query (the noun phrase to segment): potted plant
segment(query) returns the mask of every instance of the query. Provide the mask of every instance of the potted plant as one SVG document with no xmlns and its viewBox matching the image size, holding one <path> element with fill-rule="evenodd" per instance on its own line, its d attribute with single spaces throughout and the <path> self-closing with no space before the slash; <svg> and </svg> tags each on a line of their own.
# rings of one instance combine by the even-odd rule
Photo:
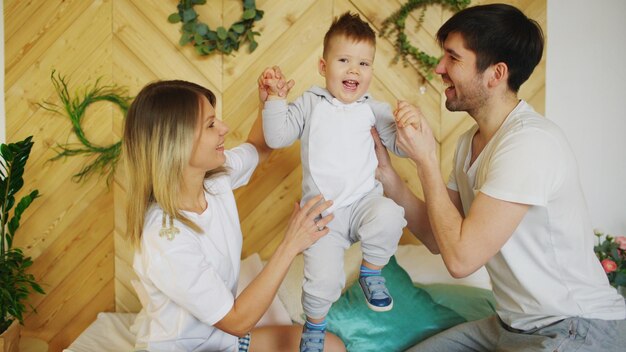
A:
<svg viewBox="0 0 626 352">
<path fill-rule="evenodd" d="M 13 246 L 16 231 L 19 226 L 21 215 L 39 195 L 38 191 L 34 190 L 22 197 L 20 201 L 16 204 L 15 197 L 24 184 L 23 177 L 25 166 L 30 154 L 33 143 L 31 136 L 19 142 L 0 145 L 0 300 L 0 351 L 18 351 L 20 325 L 23 325 L 24 312 L 26 311 L 25 301 L 32 291 L 44 294 L 43 289 L 37 284 L 33 275 L 26 271 L 33 263 L 31 257 L 26 257 L 21 249 Z"/>
</svg>

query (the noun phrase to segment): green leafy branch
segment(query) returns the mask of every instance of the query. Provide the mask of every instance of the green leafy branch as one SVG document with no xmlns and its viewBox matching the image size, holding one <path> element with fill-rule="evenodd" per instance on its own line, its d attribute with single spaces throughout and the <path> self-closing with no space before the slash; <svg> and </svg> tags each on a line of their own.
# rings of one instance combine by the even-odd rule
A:
<svg viewBox="0 0 626 352">
<path fill-rule="evenodd" d="M 64 77 L 59 74 L 55 75 L 54 69 L 51 75 L 52 82 L 62 104 L 62 108 L 50 102 L 45 102 L 39 105 L 47 110 L 63 115 L 67 115 L 72 125 L 72 130 L 81 144 L 57 144 L 55 150 L 58 154 L 50 160 L 52 161 L 76 155 L 81 155 L 91 159 L 80 171 L 73 176 L 74 182 L 80 182 L 94 174 L 107 175 L 107 185 L 112 181 L 121 150 L 121 141 L 107 146 L 100 146 L 93 143 L 87 138 L 82 126 L 86 110 L 91 104 L 103 101 L 111 102 L 119 107 L 125 116 L 128 110 L 132 98 L 126 95 L 126 90 L 114 85 L 100 85 L 100 78 L 90 87 L 86 87 L 82 94 L 77 93 L 73 98 L 69 92 L 68 83 Z"/>
<path fill-rule="evenodd" d="M 470 4 L 471 0 L 410 0 L 398 10 L 384 20 L 379 36 L 388 38 L 395 35 L 395 40 L 394 45 L 396 49 L 397 53 L 394 59 L 394 63 L 398 62 L 401 57 L 405 65 L 415 62 L 422 73 L 428 80 L 432 79 L 434 69 L 439 62 L 439 58 L 431 55 L 413 46 L 405 32 L 406 21 L 409 14 L 418 8 L 421 8 L 421 12 L 417 26 L 419 28 L 423 22 L 427 5 L 439 4 L 456 12 L 466 7 Z"/>
<path fill-rule="evenodd" d="M 241 44 L 247 42 L 249 43 L 249 52 L 253 52 L 257 48 L 258 44 L 254 37 L 261 34 L 253 30 L 254 23 L 262 19 L 264 12 L 256 8 L 255 0 L 243 0 L 243 13 L 241 19 L 233 24 L 227 29 L 221 26 L 214 30 L 210 29 L 208 25 L 199 21 L 197 12 L 193 9 L 195 5 L 202 5 L 206 3 L 206 0 L 180 0 L 177 6 L 178 11 L 170 15 L 167 20 L 171 23 L 175 23 L 182 22 L 182 33 L 179 43 L 182 46 L 192 43 L 197 53 L 201 55 L 209 55 L 217 50 L 225 54 L 229 54 L 234 50 L 238 50 Z"/>
<path fill-rule="evenodd" d="M 34 190 L 22 197 L 19 202 L 15 204 L 15 196 L 24 185 L 23 177 L 25 166 L 33 145 L 32 135 L 22 141 L 14 143 L 0 145 L 0 282 L 3 282 L 0 286 L 0 332 L 5 331 L 15 318 L 23 325 L 23 315 L 26 309 L 24 302 L 32 290 L 41 294 L 45 293 L 41 286 L 37 284 L 33 275 L 25 272 L 33 263 L 31 257 L 26 257 L 20 248 L 13 248 L 13 240 L 23 213 L 39 195 L 38 190 Z M 9 214 L 13 208 L 13 215 Z"/>
</svg>

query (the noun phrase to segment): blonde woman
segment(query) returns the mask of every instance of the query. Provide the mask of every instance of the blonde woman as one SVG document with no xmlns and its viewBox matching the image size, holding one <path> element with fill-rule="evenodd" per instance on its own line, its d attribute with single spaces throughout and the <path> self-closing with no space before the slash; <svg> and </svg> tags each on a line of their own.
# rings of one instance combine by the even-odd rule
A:
<svg viewBox="0 0 626 352">
<path fill-rule="evenodd" d="M 333 218 L 329 215 L 315 222 L 315 217 L 333 204 L 316 197 L 302 206 L 295 205 L 284 239 L 257 278 L 236 298 L 236 292 L 242 243 L 242 236 L 235 201 L 232 190 L 247 183 L 258 163 L 266 158 L 270 151 L 264 142 L 260 121 L 256 120 L 246 143 L 230 150 L 223 150 L 228 128 L 215 114 L 215 96 L 211 91 L 193 83 L 181 81 L 161 81 L 145 86 L 132 103 L 125 122 L 123 151 L 125 156 L 128 180 L 128 235 L 135 245 L 134 268 L 140 280 L 145 302 L 143 319 L 136 322 L 137 332 L 136 349 L 155 351 L 291 351 L 297 349 L 302 327 L 294 326 L 254 328 L 271 303 L 294 257 L 329 232 L 325 225 Z M 344 351 L 343 343 L 333 335 L 332 342 L 325 351 Z"/>
</svg>

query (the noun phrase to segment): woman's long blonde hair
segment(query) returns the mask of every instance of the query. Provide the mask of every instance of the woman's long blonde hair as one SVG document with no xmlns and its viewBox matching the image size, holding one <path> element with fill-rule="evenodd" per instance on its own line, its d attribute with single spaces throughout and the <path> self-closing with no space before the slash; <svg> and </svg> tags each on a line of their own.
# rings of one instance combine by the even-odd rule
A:
<svg viewBox="0 0 626 352">
<path fill-rule="evenodd" d="M 188 165 L 194 140 L 194 134 L 200 111 L 200 98 L 205 96 L 213 107 L 216 102 L 216 97 L 210 90 L 190 82 L 176 80 L 174 81 L 161 81 L 149 84 L 142 89 L 132 103 L 125 120 L 123 139 L 123 155 L 125 162 L 127 182 L 127 234 L 132 243 L 138 247 L 141 239 L 146 212 L 153 203 L 158 203 L 165 214 L 182 222 L 198 233 L 202 232 L 198 226 L 182 214 L 177 206 L 183 180 L 183 170 Z M 208 171 L 206 177 L 223 172 L 224 168 Z"/>
</svg>

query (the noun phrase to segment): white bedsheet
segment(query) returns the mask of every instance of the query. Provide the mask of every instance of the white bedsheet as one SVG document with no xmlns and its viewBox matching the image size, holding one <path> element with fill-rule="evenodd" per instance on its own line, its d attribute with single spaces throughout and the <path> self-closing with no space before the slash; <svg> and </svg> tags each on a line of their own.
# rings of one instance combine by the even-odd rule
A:
<svg viewBox="0 0 626 352">
<path fill-rule="evenodd" d="M 114 313 L 102 312 L 98 314 L 97 318 L 64 352 L 113 352 L 134 351 L 134 346 L 135 336 L 130 333 L 129 329 L 135 318 L 136 313 Z"/>
<path fill-rule="evenodd" d="M 133 313 L 108 313 L 104 312 L 98 314 L 97 319 L 63 352 L 116 352 L 133 351 L 135 336 L 128 331 L 137 314 Z M 403 245 L 398 248 L 396 256 L 398 263 L 407 271 L 413 282 L 422 284 L 441 283 L 464 285 L 492 289 L 486 269 L 482 268 L 473 274 L 463 279 L 453 279 L 447 271 L 440 256 L 432 255 L 424 246 L 408 245 Z M 279 290 L 277 297 L 257 326 L 274 324 L 287 325 L 292 321 L 301 322 L 302 310 L 300 300 L 303 265 L 303 261 L 300 254 L 294 261 Z M 239 294 L 261 270 L 263 265 L 258 254 L 254 254 L 242 261 L 238 292 Z M 356 244 L 346 252 L 345 258 L 346 262 L 344 267 L 348 283 L 355 280 L 358 275 L 358 266 L 360 262 L 360 248 Z"/>
<path fill-rule="evenodd" d="M 130 328 L 135 320 L 137 313 L 108 313 L 104 312 L 98 314 L 97 319 L 63 352 L 121 352 L 134 350 L 135 336 L 130 332 Z M 263 267 L 263 264 L 259 256 L 256 252 L 245 259 L 241 263 L 240 274 L 237 293 L 238 294 L 259 274 Z M 289 314 L 280 300 L 276 297 L 265 314 L 256 325 L 258 327 L 268 325 L 287 325 L 292 323 Z M 138 293 L 140 300 L 142 295 Z"/>
</svg>

